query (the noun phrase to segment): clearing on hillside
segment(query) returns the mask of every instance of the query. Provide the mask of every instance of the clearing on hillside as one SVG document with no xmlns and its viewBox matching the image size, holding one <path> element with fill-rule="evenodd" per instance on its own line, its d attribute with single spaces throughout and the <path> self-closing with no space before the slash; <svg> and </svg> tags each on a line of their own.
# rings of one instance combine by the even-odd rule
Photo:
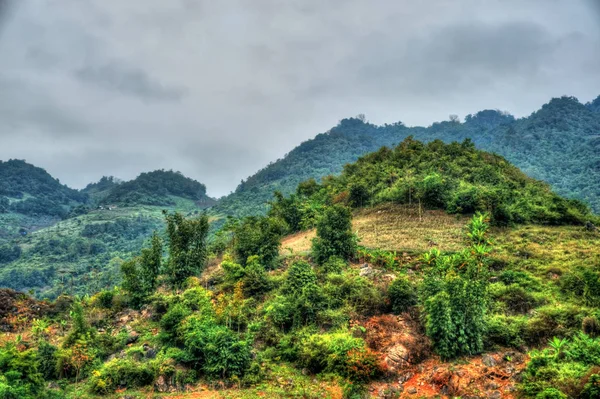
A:
<svg viewBox="0 0 600 399">
<path fill-rule="evenodd" d="M 369 248 L 378 248 L 388 250 L 401 250 L 421 252 L 435 246 L 444 251 L 452 251 L 461 249 L 464 243 L 464 237 L 463 230 L 469 218 L 463 215 L 450 215 L 441 210 L 419 210 L 419 207 L 387 203 L 373 208 L 361 209 L 354 213 L 352 225 L 359 238 L 359 244 Z M 316 230 L 312 229 L 307 231 L 299 232 L 284 238 L 282 242 L 282 253 L 304 253 L 310 251 L 312 239 L 316 234 Z"/>
</svg>

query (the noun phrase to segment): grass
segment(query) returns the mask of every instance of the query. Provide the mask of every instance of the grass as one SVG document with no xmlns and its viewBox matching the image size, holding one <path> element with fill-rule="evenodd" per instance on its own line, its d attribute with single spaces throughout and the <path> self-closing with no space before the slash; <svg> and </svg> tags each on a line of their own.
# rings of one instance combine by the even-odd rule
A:
<svg viewBox="0 0 600 399">
<path fill-rule="evenodd" d="M 420 213 L 418 208 L 392 204 L 385 204 L 374 208 L 358 210 L 354 215 L 352 225 L 359 238 L 359 244 L 369 248 L 378 248 L 388 250 L 419 252 L 425 251 L 433 247 L 446 251 L 455 251 L 461 249 L 464 244 L 463 232 L 469 217 L 452 215 L 438 210 L 425 210 Z M 306 253 L 310 251 L 312 239 L 317 235 L 314 229 L 287 236 L 282 241 L 282 254 L 295 253 Z"/>
</svg>

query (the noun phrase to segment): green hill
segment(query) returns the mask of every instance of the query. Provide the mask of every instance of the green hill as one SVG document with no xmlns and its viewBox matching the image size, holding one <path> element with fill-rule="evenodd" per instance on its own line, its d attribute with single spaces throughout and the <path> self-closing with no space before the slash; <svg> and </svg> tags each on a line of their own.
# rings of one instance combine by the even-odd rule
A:
<svg viewBox="0 0 600 399">
<path fill-rule="evenodd" d="M 68 215 L 71 210 L 86 203 L 88 199 L 87 195 L 67 187 L 54 178 L 43 169 L 36 167 L 21 160 L 10 160 L 5 162 L 0 161 L 0 240 L 17 236 L 52 224 Z"/>
<path fill-rule="evenodd" d="M 171 197 L 177 197 L 187 199 L 207 206 L 212 203 L 211 199 L 206 196 L 206 189 L 205 185 L 184 176 L 179 172 L 160 170 L 140 174 L 136 179 L 126 182 L 118 184 L 112 184 L 105 197 L 100 202 L 104 204 L 116 204 L 124 206 L 144 205 L 167 206 L 175 205 L 175 201 Z M 105 182 L 104 185 L 110 185 L 110 183 Z"/>
<path fill-rule="evenodd" d="M 99 182 L 91 184 L 79 192 L 61 185 L 43 170 L 16 160 L 18 168 L 7 168 L 0 182 L 0 187 L 11 187 L 13 191 L 3 190 L 10 195 L 9 213 L 1 215 L 2 220 L 0 225 L 5 232 L 0 238 L 0 286 L 21 290 L 35 289 L 37 295 L 43 297 L 55 297 L 61 293 L 83 294 L 114 286 L 120 279 L 116 268 L 120 259 L 126 259 L 146 241 L 153 231 L 164 229 L 162 210 L 177 211 L 192 215 L 213 204 L 214 200 L 207 196 L 205 186 L 176 172 L 160 170 L 142 174 L 132 181 L 120 182 L 115 178 L 104 177 Z M 28 203 L 41 205 L 56 204 L 63 212 L 50 214 L 31 212 L 20 214 L 15 212 L 22 209 L 14 206 L 21 201 Z"/>
<path fill-rule="evenodd" d="M 440 139 L 445 142 L 461 141 L 469 137 L 478 148 L 498 153 L 521 169 L 531 177 L 548 182 L 558 194 L 587 202 L 598 213 L 600 208 L 600 97 L 585 106 L 573 97 L 555 98 L 528 117 L 517 119 L 507 113 L 494 110 L 485 110 L 466 117 L 464 123 L 454 120 L 436 123 L 428 127 L 407 127 L 400 122 L 378 126 L 365 122 L 363 118 L 344 119 L 331 130 L 301 144 L 283 158 L 274 162 L 242 182 L 232 194 L 222 199 L 213 210 L 214 214 L 250 215 L 266 212 L 274 190 L 278 190 L 286 194 L 293 192 L 298 183 L 309 178 L 320 178 L 327 175 L 341 172 L 344 165 L 357 160 L 360 156 L 377 150 L 383 146 L 393 147 L 409 136 L 424 142 Z"/>
</svg>

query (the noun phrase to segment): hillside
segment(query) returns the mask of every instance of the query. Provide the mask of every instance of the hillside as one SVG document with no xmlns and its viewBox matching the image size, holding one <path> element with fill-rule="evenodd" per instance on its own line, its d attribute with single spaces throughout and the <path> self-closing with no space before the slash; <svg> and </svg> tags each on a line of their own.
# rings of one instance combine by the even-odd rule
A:
<svg viewBox="0 0 600 399">
<path fill-rule="evenodd" d="M 2 182 L 13 189 L 5 192 L 12 195 L 11 200 L 19 196 L 44 205 L 47 214 L 47 204 L 60 204 L 61 216 L 33 213 L 22 214 L 14 212 L 22 210 L 11 204 L 10 212 L 0 215 L 1 227 L 4 234 L 0 236 L 0 286 L 26 291 L 33 290 L 38 297 L 54 298 L 63 293 L 83 295 L 116 285 L 120 279 L 117 268 L 120 259 L 126 259 L 155 232 L 164 228 L 163 210 L 182 212 L 187 215 L 192 215 L 213 204 L 214 200 L 206 196 L 206 189 L 204 185 L 175 172 L 167 171 L 156 171 L 142 174 L 132 181 L 121 182 L 113 178 L 103 178 L 98 182 L 89 185 L 80 192 L 61 185 L 43 170 L 17 161 L 17 167 L 6 167 Z M 76 202 L 79 198 L 88 202 Z"/>
<path fill-rule="evenodd" d="M 0 161 L 0 241 L 18 236 L 52 224 L 68 215 L 71 210 L 86 203 L 88 199 L 87 195 L 67 187 L 51 176 L 43 169 L 36 167 L 21 160 L 10 160 L 5 162 Z"/>
<path fill-rule="evenodd" d="M 62 296 L 52 303 L 40 302 L 8 290 L 0 291 L 0 388 L 14 397 L 67 399 L 167 397 L 182 399 L 205 398 L 380 398 L 391 399 L 419 397 L 536 398 L 596 398 L 600 358 L 600 270 L 600 234 L 593 225 L 581 223 L 592 216 L 582 204 L 557 196 L 546 184 L 528 177 L 500 156 L 477 150 L 470 141 L 448 144 L 436 140 L 426 144 L 408 138 L 393 149 L 383 149 L 363 157 L 323 183 L 303 182 L 291 196 L 278 195 L 268 216 L 230 220 L 214 241 L 208 242 L 208 216 L 165 214 L 166 229 L 127 261 L 113 259 L 111 267 L 122 278 L 120 287 L 105 286 L 100 275 L 87 274 L 99 293 L 81 299 Z M 97 210 L 94 217 L 79 226 L 76 217 L 60 223 L 61 229 L 96 239 L 95 246 L 121 234 L 110 210 Z M 68 260 L 50 252 L 39 257 L 39 261 L 60 263 Z M 42 243 L 40 232 L 31 235 L 28 248 Z M 137 215 L 141 230 L 145 215 Z M 86 260 L 103 259 L 100 253 Z M 58 245 L 46 243 L 49 252 Z"/>
<path fill-rule="evenodd" d="M 133 180 L 117 184 L 112 179 L 113 185 L 108 180 L 99 182 L 106 186 L 111 186 L 106 192 L 106 196 L 99 201 L 103 204 L 115 204 L 123 206 L 145 205 L 164 206 L 173 206 L 175 202 L 172 197 L 176 197 L 190 200 L 196 202 L 199 206 L 208 207 L 215 201 L 206 196 L 206 186 L 192 179 L 188 178 L 177 172 L 161 170 L 151 172 L 143 173 Z M 100 187 L 88 186 L 88 190 L 99 189 Z"/>
<path fill-rule="evenodd" d="M 435 123 L 428 127 L 407 127 L 400 123 L 378 126 L 365 122 L 363 118 L 345 119 L 329 131 L 303 143 L 288 153 L 284 158 L 272 163 L 240 184 L 235 192 L 223 199 L 212 212 L 217 215 L 239 215 L 260 214 L 266 212 L 274 190 L 278 190 L 285 194 L 292 193 L 298 183 L 309 178 L 319 179 L 324 176 L 341 172 L 344 165 L 354 161 L 364 154 L 378 150 L 382 146 L 395 146 L 409 136 L 424 142 L 440 139 L 445 142 L 461 141 L 469 137 L 478 148 L 498 153 L 521 169 L 531 177 L 548 182 L 558 194 L 572 198 L 578 198 L 588 203 L 596 212 L 600 212 L 600 152 L 598 148 L 600 133 L 600 97 L 585 106 L 571 96 L 554 99 L 528 117 L 517 119 L 506 113 L 494 110 L 485 110 L 466 117 L 463 124 L 457 120 Z"/>
</svg>

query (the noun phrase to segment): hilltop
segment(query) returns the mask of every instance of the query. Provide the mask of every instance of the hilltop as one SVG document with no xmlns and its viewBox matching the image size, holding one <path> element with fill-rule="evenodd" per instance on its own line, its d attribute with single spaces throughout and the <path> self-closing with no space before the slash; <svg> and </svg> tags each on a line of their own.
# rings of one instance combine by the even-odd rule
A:
<svg viewBox="0 0 600 399">
<path fill-rule="evenodd" d="M 344 119 L 335 127 L 297 146 L 283 158 L 273 162 L 241 183 L 233 193 L 221 200 L 212 212 L 217 216 L 263 214 L 269 209 L 266 203 L 272 199 L 272 191 L 277 190 L 285 194 L 292 193 L 299 182 L 312 178 L 319 179 L 330 174 L 340 173 L 344 165 L 355 161 L 364 154 L 378 150 L 382 146 L 393 147 L 409 136 L 424 142 L 440 139 L 445 142 L 462 141 L 469 137 L 477 148 L 497 153 L 513 163 L 531 177 L 548 182 L 557 193 L 563 196 L 582 200 L 590 205 L 594 211 L 600 212 L 600 153 L 598 149 L 600 133 L 600 97 L 585 105 L 572 97 L 554 98 L 528 117 L 517 119 L 511 115 L 497 110 L 485 110 L 466 116 L 463 123 L 454 117 L 449 121 L 435 123 L 428 127 L 407 127 L 401 122 L 379 126 L 366 122 L 363 117 Z"/>
<path fill-rule="evenodd" d="M 143 173 L 133 180 L 121 183 L 115 183 L 114 180 L 105 180 L 103 186 L 110 186 L 105 196 L 99 201 L 104 204 L 117 204 L 123 206 L 143 205 L 166 206 L 171 206 L 175 204 L 173 197 L 181 198 L 193 201 L 204 207 L 210 206 L 214 201 L 206 195 L 206 186 L 192 179 L 186 177 L 179 172 L 160 170 L 151 172 Z M 88 186 L 88 190 L 101 187 Z"/>
</svg>

